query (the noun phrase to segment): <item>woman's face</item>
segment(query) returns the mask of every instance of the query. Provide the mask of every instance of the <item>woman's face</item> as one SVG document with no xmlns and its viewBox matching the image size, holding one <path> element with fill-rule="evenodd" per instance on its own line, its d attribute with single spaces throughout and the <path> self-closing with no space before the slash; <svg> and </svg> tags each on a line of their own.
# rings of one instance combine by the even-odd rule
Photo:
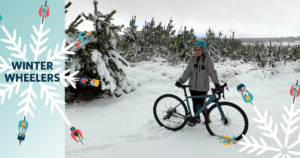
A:
<svg viewBox="0 0 300 158">
<path fill-rule="evenodd" d="M 195 54 L 197 57 L 201 56 L 202 52 L 200 45 L 199 47 L 198 45 L 195 49 Z"/>
</svg>

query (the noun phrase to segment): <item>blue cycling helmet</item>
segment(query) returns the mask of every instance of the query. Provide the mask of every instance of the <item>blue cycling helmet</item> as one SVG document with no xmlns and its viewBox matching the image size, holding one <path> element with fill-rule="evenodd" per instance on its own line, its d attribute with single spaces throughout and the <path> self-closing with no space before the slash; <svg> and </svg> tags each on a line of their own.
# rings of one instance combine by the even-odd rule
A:
<svg viewBox="0 0 300 158">
<path fill-rule="evenodd" d="M 194 46 L 198 46 L 197 45 L 202 47 L 205 48 L 206 48 L 206 43 L 203 41 L 197 41 L 194 45 Z"/>
<path fill-rule="evenodd" d="M 243 84 L 241 84 L 237 86 L 237 90 L 240 91 L 241 88 L 246 86 Z"/>
<path fill-rule="evenodd" d="M 71 127 L 70 129 L 71 131 L 75 130 L 75 127 Z"/>
</svg>

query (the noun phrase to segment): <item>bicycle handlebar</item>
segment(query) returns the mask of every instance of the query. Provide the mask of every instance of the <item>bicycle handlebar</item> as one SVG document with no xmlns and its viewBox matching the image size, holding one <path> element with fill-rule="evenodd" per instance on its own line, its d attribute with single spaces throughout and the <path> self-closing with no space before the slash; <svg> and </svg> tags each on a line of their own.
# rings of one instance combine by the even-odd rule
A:
<svg viewBox="0 0 300 158">
<path fill-rule="evenodd" d="M 225 84 L 221 86 L 214 89 L 215 88 L 211 88 L 213 94 L 218 94 L 218 98 L 212 101 L 213 102 L 218 101 L 220 98 L 222 93 L 223 93 L 223 97 L 225 100 L 224 93 L 224 87 L 226 87 L 226 88 L 229 92 L 227 85 L 227 83 L 223 83 Z M 193 87 L 194 86 L 184 85 L 180 85 L 176 87 L 181 88 L 183 88 L 185 91 L 185 88 L 189 87 Z"/>
<path fill-rule="evenodd" d="M 216 88 L 217 89 L 211 88 L 213 94 L 218 94 L 218 98 L 212 101 L 213 102 L 218 101 L 220 98 L 222 93 L 223 93 L 223 97 L 225 100 L 224 93 L 224 87 L 226 87 L 226 88 L 229 92 L 227 85 L 227 83 L 224 83 L 224 85 Z"/>
</svg>

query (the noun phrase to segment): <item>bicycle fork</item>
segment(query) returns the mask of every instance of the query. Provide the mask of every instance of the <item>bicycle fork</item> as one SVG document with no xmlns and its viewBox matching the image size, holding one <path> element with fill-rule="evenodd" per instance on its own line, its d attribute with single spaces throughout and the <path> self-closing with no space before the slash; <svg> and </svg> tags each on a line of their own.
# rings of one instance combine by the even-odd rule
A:
<svg viewBox="0 0 300 158">
<path fill-rule="evenodd" d="M 228 124 L 228 120 L 227 120 L 221 107 L 220 108 L 219 102 L 215 102 L 216 105 L 222 117 L 222 120 L 226 126 Z"/>
</svg>

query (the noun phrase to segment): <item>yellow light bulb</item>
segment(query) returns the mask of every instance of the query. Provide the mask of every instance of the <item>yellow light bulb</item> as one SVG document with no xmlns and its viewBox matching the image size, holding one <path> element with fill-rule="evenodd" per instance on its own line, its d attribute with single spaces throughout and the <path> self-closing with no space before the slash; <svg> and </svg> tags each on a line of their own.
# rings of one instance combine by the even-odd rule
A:
<svg viewBox="0 0 300 158">
<path fill-rule="evenodd" d="M 246 99 L 248 101 L 250 101 L 251 97 L 249 96 L 247 96 Z"/>
<path fill-rule="evenodd" d="M 26 123 L 24 122 L 22 122 L 21 125 L 22 127 L 26 127 Z"/>
</svg>

